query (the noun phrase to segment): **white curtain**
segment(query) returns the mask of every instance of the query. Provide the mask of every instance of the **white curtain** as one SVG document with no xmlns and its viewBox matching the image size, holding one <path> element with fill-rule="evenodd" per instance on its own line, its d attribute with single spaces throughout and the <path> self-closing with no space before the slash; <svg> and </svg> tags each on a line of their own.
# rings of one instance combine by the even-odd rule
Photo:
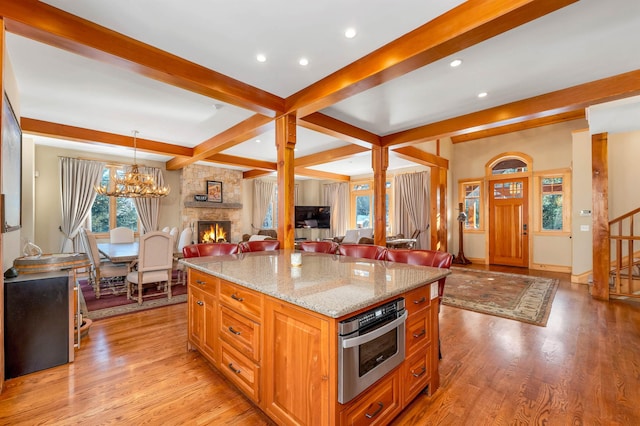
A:
<svg viewBox="0 0 640 426">
<path fill-rule="evenodd" d="M 349 184 L 345 182 L 329 184 L 323 186 L 323 190 L 321 203 L 324 205 L 329 205 L 331 209 L 331 214 L 330 224 L 332 236 L 341 236 L 345 235 L 349 224 L 350 206 Z"/>
<path fill-rule="evenodd" d="M 300 189 L 300 185 L 298 184 L 294 184 L 294 206 L 297 205 L 298 205 L 299 195 Z"/>
<path fill-rule="evenodd" d="M 75 159 L 66 157 L 60 157 L 59 162 L 62 216 L 62 224 L 59 230 L 65 235 L 62 243 L 60 252 L 75 251 L 79 246 L 79 242 L 75 240 L 81 226 L 90 214 L 92 206 L 97 194 L 93 186 L 100 184 L 105 163 L 101 162 Z M 70 241 L 74 243 L 69 247 Z"/>
<path fill-rule="evenodd" d="M 254 180 L 253 203 L 253 212 L 252 223 L 251 225 L 254 231 L 261 229 L 270 205 L 273 199 L 274 191 L 277 182 L 258 179 Z"/>
<path fill-rule="evenodd" d="M 416 248 L 430 249 L 430 240 L 428 231 L 430 215 L 430 171 L 397 175 L 394 179 L 394 190 L 395 194 L 394 211 L 394 229 L 398 232 L 403 233 L 408 239 L 415 231 L 419 231 Z"/>
<path fill-rule="evenodd" d="M 159 229 L 158 222 L 160 199 L 158 198 L 133 198 L 134 202 L 141 224 L 140 234 L 151 232 Z M 158 187 L 165 186 L 161 169 L 151 167 L 139 167 L 139 172 L 145 174 L 152 175 Z"/>
</svg>

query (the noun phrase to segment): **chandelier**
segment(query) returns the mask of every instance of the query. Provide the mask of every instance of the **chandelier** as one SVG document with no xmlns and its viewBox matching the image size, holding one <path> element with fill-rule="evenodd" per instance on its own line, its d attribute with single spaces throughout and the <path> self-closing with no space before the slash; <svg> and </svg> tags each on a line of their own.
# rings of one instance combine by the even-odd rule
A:
<svg viewBox="0 0 640 426">
<path fill-rule="evenodd" d="M 170 188 L 166 186 L 157 186 L 154 177 L 149 174 L 140 173 L 136 159 L 137 147 L 137 135 L 138 131 L 134 131 L 134 163 L 129 171 L 121 177 L 115 173 L 111 178 L 111 183 L 109 187 L 102 185 L 97 185 L 93 187 L 98 194 L 114 197 L 125 198 L 159 198 L 167 196 L 170 192 Z"/>
</svg>

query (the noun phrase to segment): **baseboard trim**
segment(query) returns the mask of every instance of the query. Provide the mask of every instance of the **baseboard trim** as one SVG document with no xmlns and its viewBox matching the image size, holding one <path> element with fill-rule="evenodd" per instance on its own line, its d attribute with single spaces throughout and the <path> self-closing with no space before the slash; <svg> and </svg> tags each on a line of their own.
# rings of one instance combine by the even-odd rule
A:
<svg viewBox="0 0 640 426">
<path fill-rule="evenodd" d="M 529 269 L 536 270 L 541 270 L 555 272 L 567 273 L 571 273 L 572 268 L 569 266 L 556 265 L 540 264 L 538 264 L 534 263 L 530 265 Z"/>
<path fill-rule="evenodd" d="M 573 283 L 586 284 L 590 284 L 592 280 L 591 275 L 592 277 L 592 271 L 587 271 L 587 272 L 577 275 L 571 275 L 571 282 Z"/>
</svg>

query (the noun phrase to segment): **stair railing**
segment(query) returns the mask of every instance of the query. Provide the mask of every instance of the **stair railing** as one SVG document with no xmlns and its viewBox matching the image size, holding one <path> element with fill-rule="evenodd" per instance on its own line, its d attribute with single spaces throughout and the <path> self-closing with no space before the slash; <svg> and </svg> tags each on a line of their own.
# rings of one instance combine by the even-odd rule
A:
<svg viewBox="0 0 640 426">
<path fill-rule="evenodd" d="M 636 250 L 640 241 L 640 228 L 640 207 L 634 210 L 609 221 L 609 240 L 612 247 L 610 263 L 612 266 L 610 272 L 610 286 L 609 284 L 610 295 L 617 296 L 640 297 L 640 275 L 636 274 L 634 278 L 634 270 L 640 262 L 640 250 Z"/>
</svg>

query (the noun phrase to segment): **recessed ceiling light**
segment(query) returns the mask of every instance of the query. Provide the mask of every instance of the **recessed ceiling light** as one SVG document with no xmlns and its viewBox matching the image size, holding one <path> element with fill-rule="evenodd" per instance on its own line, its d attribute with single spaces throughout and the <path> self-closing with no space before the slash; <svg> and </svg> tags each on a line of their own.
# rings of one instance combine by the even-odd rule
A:
<svg viewBox="0 0 640 426">
<path fill-rule="evenodd" d="M 462 64 L 462 60 L 460 59 L 456 59 L 450 62 L 450 64 L 451 67 L 457 67 L 461 65 Z"/>
<path fill-rule="evenodd" d="M 487 96 L 489 94 L 486 92 L 482 92 L 477 95 L 479 99 L 480 98 L 483 98 Z"/>
<path fill-rule="evenodd" d="M 256 57 L 257 61 L 260 62 L 265 62 L 266 60 L 266 56 L 263 54 L 258 54 Z"/>
<path fill-rule="evenodd" d="M 262 141 L 260 139 L 255 139 L 257 140 L 254 142 L 259 143 Z"/>
<path fill-rule="evenodd" d="M 304 58 L 300 58 L 299 63 L 302 66 L 307 66 L 309 62 L 308 59 L 303 57 Z"/>
<path fill-rule="evenodd" d="M 357 33 L 355 29 L 353 28 L 349 28 L 347 29 L 346 29 L 344 34 L 346 38 L 353 38 L 355 37 Z"/>
</svg>

